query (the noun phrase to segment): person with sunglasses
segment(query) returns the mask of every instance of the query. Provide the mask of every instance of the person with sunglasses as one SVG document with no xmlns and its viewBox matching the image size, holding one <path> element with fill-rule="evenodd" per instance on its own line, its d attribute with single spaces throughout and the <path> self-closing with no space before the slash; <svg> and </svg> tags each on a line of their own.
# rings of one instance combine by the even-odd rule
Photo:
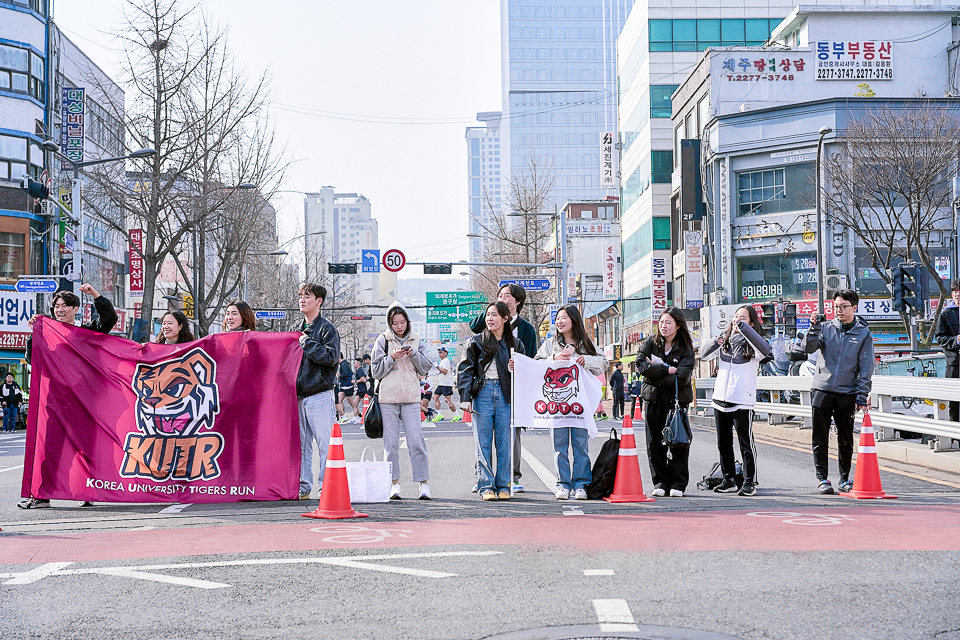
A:
<svg viewBox="0 0 960 640">
<path fill-rule="evenodd" d="M 813 424 L 812 445 L 819 494 L 834 494 L 834 489 L 828 478 L 829 433 L 832 418 L 837 427 L 838 461 L 840 477 L 839 491 L 845 493 L 853 489 L 853 484 L 849 478 L 852 460 L 854 419 L 856 412 L 868 410 L 875 360 L 872 335 L 866 321 L 856 315 L 859 298 L 855 291 L 841 288 L 833 297 L 834 320 L 827 322 L 815 311 L 811 316 L 809 329 L 802 342 L 803 349 L 808 355 L 820 350 L 820 356 L 812 385 Z"/>
</svg>

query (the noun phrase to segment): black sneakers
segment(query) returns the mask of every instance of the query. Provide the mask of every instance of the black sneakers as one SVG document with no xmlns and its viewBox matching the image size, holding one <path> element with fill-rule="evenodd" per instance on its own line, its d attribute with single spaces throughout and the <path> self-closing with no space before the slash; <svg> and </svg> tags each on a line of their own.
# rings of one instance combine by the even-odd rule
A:
<svg viewBox="0 0 960 640">
<path fill-rule="evenodd" d="M 736 483 L 733 479 L 725 478 L 721 483 L 714 488 L 714 492 L 721 493 L 732 493 L 737 492 L 738 488 Z"/>
<path fill-rule="evenodd" d="M 754 496 L 757 494 L 756 487 L 753 483 L 749 481 L 745 481 L 742 486 L 737 495 L 744 496 Z"/>
</svg>

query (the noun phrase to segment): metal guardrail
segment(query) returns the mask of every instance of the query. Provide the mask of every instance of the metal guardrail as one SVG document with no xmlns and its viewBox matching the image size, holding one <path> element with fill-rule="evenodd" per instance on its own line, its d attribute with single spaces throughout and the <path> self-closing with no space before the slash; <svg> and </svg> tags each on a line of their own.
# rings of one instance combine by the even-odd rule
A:
<svg viewBox="0 0 960 640">
<path fill-rule="evenodd" d="M 960 401 L 960 380 L 943 378 L 904 376 L 874 376 L 871 397 L 871 418 L 879 440 L 895 440 L 895 430 L 913 432 L 935 437 L 931 447 L 939 452 L 953 449 L 954 441 L 960 441 L 960 423 L 949 420 L 949 401 Z M 786 417 L 800 417 L 804 428 L 812 428 L 811 384 L 814 378 L 807 376 L 758 376 L 757 389 L 771 392 L 774 402 L 756 402 L 755 413 L 767 414 L 774 421 L 784 421 Z M 897 412 L 894 408 L 894 397 L 912 397 L 933 400 L 933 417 Z M 716 378 L 696 378 L 696 387 L 699 397 L 701 390 L 705 398 L 698 398 L 698 407 L 709 407 Z M 800 404 L 791 404 L 779 400 L 783 391 L 799 392 Z M 862 414 L 857 414 L 856 424 L 862 423 Z"/>
</svg>

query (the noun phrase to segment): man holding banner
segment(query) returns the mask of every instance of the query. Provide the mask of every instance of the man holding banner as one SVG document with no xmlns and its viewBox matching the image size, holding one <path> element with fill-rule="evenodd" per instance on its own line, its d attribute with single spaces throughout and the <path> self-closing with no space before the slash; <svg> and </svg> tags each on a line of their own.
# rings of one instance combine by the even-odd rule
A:
<svg viewBox="0 0 960 640">
<path fill-rule="evenodd" d="M 88 283 L 79 287 L 80 292 L 92 296 L 97 315 L 97 319 L 81 327 L 108 335 L 115 325 L 118 319 L 116 312 L 110 300 L 101 295 L 93 286 Z M 51 316 L 59 322 L 74 325 L 81 303 L 80 297 L 70 291 L 61 291 L 54 294 L 51 310 Z M 17 504 L 20 509 L 50 508 L 50 500 L 26 497 Z M 25 354 L 27 362 L 31 362 L 32 356 L 32 335 L 27 341 Z M 30 318 L 28 325 L 32 328 L 41 315 L 37 314 Z M 90 501 L 81 501 L 78 505 L 84 507 L 91 505 Z"/>
</svg>

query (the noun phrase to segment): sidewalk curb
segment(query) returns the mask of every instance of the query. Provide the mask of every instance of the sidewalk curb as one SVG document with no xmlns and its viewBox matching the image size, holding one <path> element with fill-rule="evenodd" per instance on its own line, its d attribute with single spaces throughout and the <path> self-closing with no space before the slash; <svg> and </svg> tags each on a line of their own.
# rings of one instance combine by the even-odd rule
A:
<svg viewBox="0 0 960 640">
<path fill-rule="evenodd" d="M 960 449 L 944 452 L 935 452 L 926 445 L 900 440 L 890 440 L 876 442 L 876 452 L 879 459 L 920 466 L 951 473 L 960 474 Z M 753 421 L 754 435 L 761 435 L 789 442 L 808 446 L 812 446 L 812 429 L 803 429 L 797 426 L 775 425 L 760 421 Z M 691 414 L 690 419 L 693 426 L 714 430 L 714 420 L 712 416 L 695 415 Z M 830 442 L 831 451 L 835 452 L 837 448 L 836 435 L 831 429 Z M 856 458 L 856 439 L 853 453 Z"/>
</svg>

